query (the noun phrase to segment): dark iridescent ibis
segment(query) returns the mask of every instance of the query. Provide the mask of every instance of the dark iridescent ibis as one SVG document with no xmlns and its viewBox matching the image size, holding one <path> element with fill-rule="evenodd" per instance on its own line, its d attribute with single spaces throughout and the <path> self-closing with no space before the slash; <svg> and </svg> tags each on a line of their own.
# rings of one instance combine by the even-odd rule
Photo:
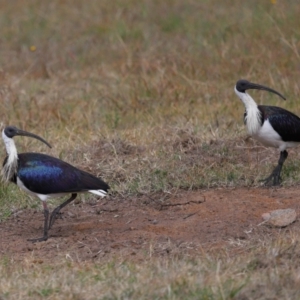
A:
<svg viewBox="0 0 300 300">
<path fill-rule="evenodd" d="M 264 178 L 265 184 L 270 184 L 277 185 L 280 183 L 281 179 L 280 175 L 283 164 L 288 155 L 287 148 L 295 147 L 299 145 L 300 141 L 300 118 L 291 112 L 280 107 L 273 106 L 257 105 L 253 99 L 246 91 L 250 89 L 265 90 L 276 94 L 286 101 L 285 97 L 277 91 L 265 86 L 253 83 L 246 80 L 238 80 L 234 90 L 237 95 L 244 104 L 245 108 L 244 121 L 250 135 L 259 141 L 265 146 L 277 148 L 280 150 L 280 156 L 278 164 L 270 175 L 270 176 L 265 179 Z"/>
<path fill-rule="evenodd" d="M 64 207 L 75 199 L 78 193 L 89 192 L 97 195 L 103 197 L 107 194 L 109 187 L 104 181 L 61 160 L 51 156 L 39 153 L 22 153 L 18 154 L 13 138 L 15 136 L 27 136 L 37 139 L 41 141 L 51 148 L 51 146 L 42 138 L 36 135 L 19 129 L 13 126 L 7 126 L 2 132 L 2 137 L 5 144 L 7 155 L 3 163 L 2 175 L 5 182 L 12 182 L 16 184 L 23 190 L 32 195 L 36 196 L 42 201 L 44 210 L 44 232 L 43 237 L 29 240 L 35 242 L 48 240 L 48 231 L 54 223 L 57 213 Z M 47 199 L 53 197 L 60 197 L 71 193 L 71 197 L 53 210 L 49 220 L 49 210 L 47 206 Z"/>
</svg>

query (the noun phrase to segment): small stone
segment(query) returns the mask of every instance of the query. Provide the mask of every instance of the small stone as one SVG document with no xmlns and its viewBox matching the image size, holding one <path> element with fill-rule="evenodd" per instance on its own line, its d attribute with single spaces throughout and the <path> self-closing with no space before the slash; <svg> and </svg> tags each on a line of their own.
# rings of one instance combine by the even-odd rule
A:
<svg viewBox="0 0 300 300">
<path fill-rule="evenodd" d="M 67 213 L 69 217 L 74 218 L 75 216 L 76 215 L 71 212 L 69 210 Z"/>
<path fill-rule="evenodd" d="M 291 209 L 289 208 L 287 209 L 280 209 L 276 210 L 266 213 L 262 214 L 262 217 L 265 222 L 265 224 L 275 227 L 285 227 L 289 225 L 295 221 L 297 216 L 295 209 Z"/>
<path fill-rule="evenodd" d="M 270 219 L 271 215 L 269 212 L 267 213 L 263 213 L 262 216 L 263 220 L 266 221 L 269 219 Z"/>
</svg>

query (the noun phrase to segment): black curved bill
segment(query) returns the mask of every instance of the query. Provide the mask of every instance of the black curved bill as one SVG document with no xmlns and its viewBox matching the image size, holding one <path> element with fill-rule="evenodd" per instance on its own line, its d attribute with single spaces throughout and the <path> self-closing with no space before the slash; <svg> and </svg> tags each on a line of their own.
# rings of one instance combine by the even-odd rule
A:
<svg viewBox="0 0 300 300">
<path fill-rule="evenodd" d="M 277 91 L 266 86 L 250 82 L 246 80 L 239 80 L 236 85 L 236 89 L 241 92 L 245 92 L 247 90 L 252 89 L 263 90 L 271 92 L 278 95 L 279 96 L 283 99 L 286 100 L 286 99 L 282 94 Z"/>
<path fill-rule="evenodd" d="M 52 148 L 50 144 L 45 140 L 39 136 L 29 132 L 19 129 L 17 129 L 15 133 L 15 135 L 24 136 L 26 136 L 34 138 L 44 143 L 50 148 Z"/>
</svg>

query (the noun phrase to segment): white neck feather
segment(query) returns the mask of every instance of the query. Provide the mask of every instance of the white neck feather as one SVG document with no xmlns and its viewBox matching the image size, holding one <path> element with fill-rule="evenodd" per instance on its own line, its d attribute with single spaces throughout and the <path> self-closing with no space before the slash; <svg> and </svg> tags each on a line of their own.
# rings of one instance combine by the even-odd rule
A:
<svg viewBox="0 0 300 300">
<path fill-rule="evenodd" d="M 245 92 L 245 93 L 240 92 L 235 89 L 235 92 L 240 99 L 243 103 L 245 107 L 247 115 L 246 114 L 246 119 L 245 119 L 248 132 L 251 135 L 256 135 L 259 130 L 260 130 L 261 126 L 261 112 L 260 112 L 256 103 L 250 95 Z"/>
<path fill-rule="evenodd" d="M 8 158 L 5 165 L 3 166 L 2 171 L 2 176 L 4 181 L 9 181 L 14 175 L 17 172 L 18 160 L 17 150 L 14 142 L 13 139 L 6 136 L 3 129 L 2 133 L 2 137 L 5 144 L 6 150 L 8 157 Z"/>
</svg>

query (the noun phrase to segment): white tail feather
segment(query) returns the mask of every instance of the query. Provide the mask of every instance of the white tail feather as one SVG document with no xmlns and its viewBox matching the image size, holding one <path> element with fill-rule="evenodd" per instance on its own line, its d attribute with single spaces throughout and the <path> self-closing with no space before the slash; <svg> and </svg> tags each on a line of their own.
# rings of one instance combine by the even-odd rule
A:
<svg viewBox="0 0 300 300">
<path fill-rule="evenodd" d="M 99 196 L 103 197 L 107 195 L 107 194 L 108 193 L 103 190 L 88 190 L 88 192 L 95 194 Z"/>
</svg>

